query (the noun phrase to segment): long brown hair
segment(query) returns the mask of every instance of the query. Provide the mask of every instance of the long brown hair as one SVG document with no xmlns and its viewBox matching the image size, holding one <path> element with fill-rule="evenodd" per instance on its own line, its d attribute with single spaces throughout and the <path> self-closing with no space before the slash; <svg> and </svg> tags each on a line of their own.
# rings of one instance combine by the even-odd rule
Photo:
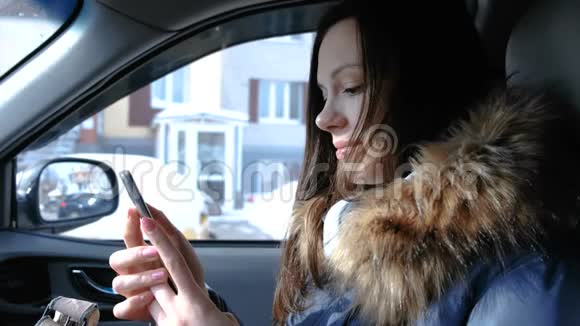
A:
<svg viewBox="0 0 580 326">
<path fill-rule="evenodd" d="M 378 123 L 390 126 L 396 133 L 397 150 L 382 158 L 383 177 L 386 183 L 392 181 L 397 166 L 405 162 L 412 153 L 412 144 L 434 139 L 442 134 L 452 121 L 466 115 L 466 106 L 489 90 L 492 75 L 471 18 L 461 0 L 431 1 L 411 4 L 407 1 L 355 1 L 347 0 L 333 7 L 320 21 L 312 52 L 309 81 L 309 95 L 306 116 L 306 140 L 304 160 L 298 186 L 294 211 L 299 207 L 303 214 L 292 219 L 302 219 L 301 223 L 291 223 L 284 246 L 273 310 L 274 322 L 284 324 L 289 314 L 302 311 L 308 283 L 320 288 L 326 283 L 321 263 L 323 259 L 322 248 L 323 216 L 332 204 L 359 189 L 337 174 L 338 163 L 334 153 L 331 135 L 317 128 L 314 121 L 324 106 L 323 96 L 317 85 L 318 55 L 323 38 L 331 27 L 343 19 L 352 18 L 356 20 L 362 56 L 366 95 L 364 107 L 352 137 L 360 142 L 369 137 L 362 132 L 377 124 L 377 116 L 385 117 Z M 355 162 L 362 153 L 353 153 L 349 160 Z"/>
</svg>

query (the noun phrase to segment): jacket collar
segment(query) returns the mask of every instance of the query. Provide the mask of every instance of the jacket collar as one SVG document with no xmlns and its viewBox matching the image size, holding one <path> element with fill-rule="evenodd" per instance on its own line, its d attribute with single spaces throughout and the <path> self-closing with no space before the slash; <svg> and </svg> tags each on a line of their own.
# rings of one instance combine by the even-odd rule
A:
<svg viewBox="0 0 580 326">
<path fill-rule="evenodd" d="M 349 210 L 339 231 L 336 246 L 327 260 L 326 269 L 332 282 L 338 290 L 354 292 L 354 303 L 360 310 L 361 316 L 373 324 L 388 325 L 405 325 L 419 319 L 429 305 L 434 302 L 453 284 L 464 279 L 473 264 L 484 259 L 499 261 L 513 250 L 537 248 L 543 233 L 538 202 L 534 197 L 534 182 L 537 178 L 539 162 L 543 154 L 541 135 L 550 118 L 540 98 L 528 97 L 517 91 L 506 91 L 486 98 L 471 111 L 469 117 L 450 127 L 448 137 L 441 141 L 421 145 L 418 154 L 410 162 L 414 173 L 409 179 L 398 178 L 384 187 L 368 190 L 361 196 L 360 203 Z M 293 223 L 304 223 L 303 213 L 297 208 Z"/>
</svg>

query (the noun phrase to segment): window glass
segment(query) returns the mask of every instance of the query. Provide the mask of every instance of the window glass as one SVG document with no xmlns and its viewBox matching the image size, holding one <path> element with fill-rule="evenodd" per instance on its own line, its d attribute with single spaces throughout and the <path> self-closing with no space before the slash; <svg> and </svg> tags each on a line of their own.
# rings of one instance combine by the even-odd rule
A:
<svg viewBox="0 0 580 326">
<path fill-rule="evenodd" d="M 188 83 L 187 74 L 187 69 L 181 69 L 173 73 L 173 78 L 172 97 L 173 101 L 177 103 L 186 103 L 185 95 L 187 90 Z"/>
<path fill-rule="evenodd" d="M 290 95 L 289 99 L 290 103 L 290 120 L 301 120 L 301 116 L 304 109 L 305 102 L 304 101 L 304 85 L 300 83 L 292 83 L 290 86 Z"/>
<path fill-rule="evenodd" d="M 199 132 L 198 135 L 198 187 L 213 198 L 213 199 L 223 205 L 225 199 L 226 177 L 226 169 L 223 163 L 226 161 L 225 155 L 226 147 L 226 130 L 222 131 L 210 132 Z"/>
<path fill-rule="evenodd" d="M 160 128 L 163 132 L 162 140 L 163 144 L 163 151 L 159 151 L 162 156 L 164 164 L 168 163 L 169 159 L 169 130 L 169 126 L 165 126 L 162 128 Z"/>
<path fill-rule="evenodd" d="M 283 238 L 290 216 L 305 144 L 305 128 L 302 116 L 304 109 L 304 91 L 308 75 L 313 36 L 307 33 L 289 38 L 266 39 L 240 44 L 206 56 L 174 71 L 112 104 L 49 144 L 37 150 L 24 152 L 18 156 L 18 180 L 29 178 L 31 167 L 43 160 L 65 157 L 77 157 L 98 160 L 110 165 L 115 171 L 130 170 L 145 200 L 162 211 L 190 239 L 247 240 L 268 239 L 279 240 Z M 62 235 L 87 238 L 122 239 L 126 211 L 133 205 L 121 184 L 119 206 L 115 212 L 89 224 L 66 231 Z M 57 191 L 48 181 L 42 205 L 55 209 L 75 186 L 77 179 L 58 180 L 52 183 L 62 185 Z M 83 202 L 98 202 L 89 198 Z M 51 214 L 52 219 L 58 219 L 58 215 Z"/>
<path fill-rule="evenodd" d="M 182 130 L 181 129 L 178 133 L 178 150 L 177 148 L 178 154 L 178 172 L 182 174 L 186 173 L 185 172 L 186 162 L 186 132 Z"/>
<path fill-rule="evenodd" d="M 152 89 L 153 97 L 159 100 L 164 101 L 166 98 L 166 80 L 165 78 L 161 78 L 161 79 L 157 81 L 152 84 Z"/>
<path fill-rule="evenodd" d="M 258 93 L 258 108 L 260 116 L 264 123 L 272 122 L 276 123 L 301 122 L 302 113 L 305 109 L 304 90 L 306 83 L 305 81 L 298 82 L 290 81 L 259 80 Z"/>
<path fill-rule="evenodd" d="M 189 67 L 186 66 L 163 77 L 152 83 L 151 91 L 152 105 L 157 108 L 162 108 L 181 107 L 184 105 L 190 104 L 188 100 L 188 96 L 190 89 Z"/>
<path fill-rule="evenodd" d="M 259 90 L 258 92 L 259 96 L 259 100 L 258 104 L 260 113 L 260 117 L 265 118 L 271 117 L 270 116 L 270 109 L 271 105 L 270 100 L 270 89 L 271 83 L 268 81 L 264 80 L 260 80 L 259 83 Z"/>
<path fill-rule="evenodd" d="M 286 101 L 285 95 L 286 83 L 281 82 L 277 82 L 273 85 L 275 85 L 275 95 L 274 93 L 275 99 L 275 118 L 279 119 L 283 119 L 284 117 L 285 107 Z"/>
</svg>

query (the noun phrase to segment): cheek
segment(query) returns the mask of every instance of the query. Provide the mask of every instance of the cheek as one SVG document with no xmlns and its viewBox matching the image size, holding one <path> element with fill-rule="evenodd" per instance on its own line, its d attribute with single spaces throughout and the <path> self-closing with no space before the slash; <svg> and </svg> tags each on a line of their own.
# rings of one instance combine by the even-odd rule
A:
<svg viewBox="0 0 580 326">
<path fill-rule="evenodd" d="M 384 167 L 380 159 L 370 156 L 366 155 L 363 159 L 362 166 L 362 171 L 358 173 L 357 177 L 360 181 L 359 182 L 366 184 L 379 184 L 384 182 Z"/>
<path fill-rule="evenodd" d="M 354 127 L 358 121 L 360 117 L 363 110 L 363 96 L 357 96 L 347 97 L 345 96 L 342 101 L 343 101 L 344 111 L 343 109 L 344 114 L 348 121 L 350 125 Z"/>
</svg>

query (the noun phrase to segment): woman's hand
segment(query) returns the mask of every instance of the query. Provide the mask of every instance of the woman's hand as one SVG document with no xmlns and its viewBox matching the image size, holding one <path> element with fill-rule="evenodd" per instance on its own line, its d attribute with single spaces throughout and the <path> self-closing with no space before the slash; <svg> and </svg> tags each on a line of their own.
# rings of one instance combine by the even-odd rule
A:
<svg viewBox="0 0 580 326">
<path fill-rule="evenodd" d="M 142 229 L 148 236 L 153 245 L 157 248 L 160 257 L 169 275 L 175 283 L 177 293 L 166 283 L 152 286 L 151 291 L 155 298 L 148 306 L 150 314 L 158 325 L 239 325 L 234 317 L 230 314 L 221 312 L 210 299 L 204 284 L 198 284 L 186 260 L 161 226 L 155 220 L 144 218 L 140 220 Z"/>
<path fill-rule="evenodd" d="M 124 240 L 128 249 L 117 251 L 110 256 L 110 265 L 119 275 L 113 281 L 113 289 L 118 293 L 128 298 L 115 306 L 113 311 L 116 318 L 134 320 L 150 320 L 151 316 L 148 309 L 149 305 L 154 299 L 149 287 L 160 284 L 166 283 L 169 276 L 160 257 L 156 247 L 147 245 L 144 241 L 140 225 L 138 212 L 133 208 L 129 212 L 124 235 Z M 203 269 L 192 247 L 182 233 L 173 226 L 162 212 L 149 205 L 150 210 L 161 229 L 170 240 L 172 245 L 186 262 L 187 267 L 195 281 L 201 288 L 205 288 Z"/>
</svg>

